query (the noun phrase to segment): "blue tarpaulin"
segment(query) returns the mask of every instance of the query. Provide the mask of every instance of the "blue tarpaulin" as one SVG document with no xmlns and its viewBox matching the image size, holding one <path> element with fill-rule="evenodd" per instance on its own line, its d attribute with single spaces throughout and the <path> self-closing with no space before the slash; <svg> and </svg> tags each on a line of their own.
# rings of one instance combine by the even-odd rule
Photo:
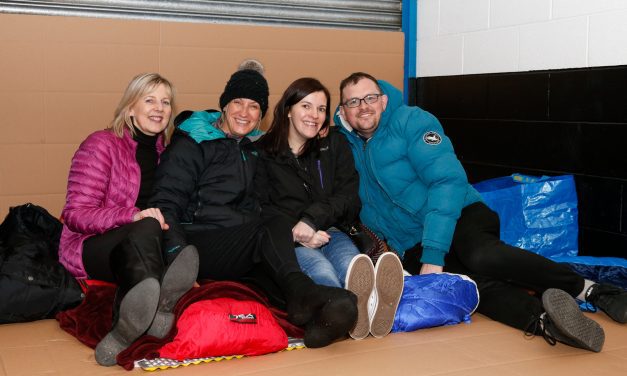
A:
<svg viewBox="0 0 627 376">
<path fill-rule="evenodd" d="M 509 176 L 491 179 L 473 185 L 482 195 L 487 205 L 498 213 L 501 221 L 501 239 L 507 243 L 542 255 L 558 262 L 568 264 L 573 270 L 587 279 L 610 284 L 627 289 L 627 258 L 578 256 L 578 246 L 577 197 L 573 176 L 569 175 L 550 177 L 537 177 L 514 174 Z"/>
<path fill-rule="evenodd" d="M 578 252 L 578 221 L 577 198 L 573 175 L 536 177 L 517 174 L 511 176 L 501 177 L 480 182 L 474 185 L 482 196 L 486 204 L 499 215 L 501 227 L 500 235 L 502 240 L 508 244 L 548 257 L 576 256 Z"/>
</svg>

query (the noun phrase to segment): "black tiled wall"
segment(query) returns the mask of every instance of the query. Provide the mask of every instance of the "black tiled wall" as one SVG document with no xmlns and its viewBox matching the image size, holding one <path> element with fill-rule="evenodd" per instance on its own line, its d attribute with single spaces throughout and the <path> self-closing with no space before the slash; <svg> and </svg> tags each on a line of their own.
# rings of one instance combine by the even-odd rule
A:
<svg viewBox="0 0 627 376">
<path fill-rule="evenodd" d="M 519 172 L 524 174 L 543 175 L 574 174 L 576 181 L 579 201 L 580 255 L 627 257 L 627 66 L 493 74 L 416 78 L 411 84 L 410 101 L 437 116 L 454 144 L 456 151 L 472 182 Z"/>
</svg>

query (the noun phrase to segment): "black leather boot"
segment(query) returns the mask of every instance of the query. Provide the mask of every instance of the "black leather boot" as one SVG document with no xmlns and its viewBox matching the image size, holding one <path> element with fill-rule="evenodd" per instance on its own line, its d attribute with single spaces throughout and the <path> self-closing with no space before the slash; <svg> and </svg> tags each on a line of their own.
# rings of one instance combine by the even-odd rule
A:
<svg viewBox="0 0 627 376">
<path fill-rule="evenodd" d="M 129 346 L 148 329 L 153 320 L 159 302 L 160 288 L 158 279 L 163 271 L 163 262 L 160 250 L 160 238 L 138 237 L 130 236 L 112 251 L 110 262 L 111 269 L 118 285 L 113 309 L 114 313 L 114 320 L 112 329 L 100 342 L 97 346 L 95 352 L 96 361 L 102 366 L 111 366 L 117 363 L 116 359 L 118 354 Z"/>
</svg>

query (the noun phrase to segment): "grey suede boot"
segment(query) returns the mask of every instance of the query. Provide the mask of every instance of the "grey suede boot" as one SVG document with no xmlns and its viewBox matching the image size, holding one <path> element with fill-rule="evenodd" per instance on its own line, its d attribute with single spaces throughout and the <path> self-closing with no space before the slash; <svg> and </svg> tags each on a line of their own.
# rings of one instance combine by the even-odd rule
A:
<svg viewBox="0 0 627 376">
<path fill-rule="evenodd" d="M 99 342 L 95 350 L 95 357 L 98 364 L 105 366 L 114 366 L 117 362 L 116 358 L 119 353 L 127 348 L 139 337 L 144 333 L 152 321 L 157 307 L 159 292 L 159 282 L 154 278 L 147 278 L 136 285 L 127 292 L 120 303 L 118 319 L 112 330 Z"/>
<path fill-rule="evenodd" d="M 159 338 L 164 338 L 170 331 L 174 322 L 175 317 L 173 313 L 174 308 L 179 299 L 188 291 L 192 288 L 197 278 L 199 266 L 199 258 L 197 248 L 192 245 L 188 245 L 180 252 L 169 266 L 164 274 L 161 283 L 161 288 L 158 307 L 153 321 L 149 329 L 147 334 Z"/>
</svg>

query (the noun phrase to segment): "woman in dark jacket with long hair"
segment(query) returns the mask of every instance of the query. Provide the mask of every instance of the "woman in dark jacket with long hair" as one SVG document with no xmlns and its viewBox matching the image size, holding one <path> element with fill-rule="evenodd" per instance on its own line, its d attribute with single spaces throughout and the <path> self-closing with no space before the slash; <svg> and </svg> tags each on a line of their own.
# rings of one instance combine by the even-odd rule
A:
<svg viewBox="0 0 627 376">
<path fill-rule="evenodd" d="M 343 287 L 349 263 L 359 252 L 348 236 L 339 229 L 348 229 L 358 218 L 361 205 L 358 194 L 359 180 L 354 164 L 352 153 L 344 137 L 335 129 L 329 129 L 330 117 L 330 96 L 327 89 L 315 78 L 302 78 L 293 82 L 286 90 L 275 108 L 273 122 L 267 133 L 258 142 L 262 165 L 258 170 L 257 185 L 260 192 L 263 211 L 266 215 L 282 215 L 289 218 L 295 242 L 299 243 L 296 253 L 301 268 L 317 283 L 330 286 Z M 327 137 L 320 137 L 319 133 L 328 133 Z"/>
<path fill-rule="evenodd" d="M 317 283 L 328 286 L 343 287 L 355 293 L 358 299 L 358 320 L 348 334 L 355 339 L 365 338 L 369 332 L 378 338 L 387 335 L 391 329 L 403 285 L 402 266 L 397 257 L 390 252 L 382 256 L 374 267 L 368 256 L 361 254 L 346 233 L 357 222 L 361 206 L 358 194 L 359 180 L 354 164 L 352 153 L 346 140 L 335 128 L 329 128 L 330 116 L 330 96 L 327 88 L 314 78 L 300 78 L 288 86 L 275 108 L 273 122 L 267 133 L 258 142 L 261 163 L 257 170 L 257 187 L 260 193 L 264 215 L 286 217 L 292 229 L 293 239 L 297 244 L 296 255 L 302 270 Z M 372 295 L 375 308 L 368 314 L 368 300 Z"/>
<path fill-rule="evenodd" d="M 200 259 L 199 277 L 217 280 L 241 279 L 258 270 L 279 286 L 287 304 L 288 319 L 294 324 L 305 326 L 305 344 L 309 347 L 321 347 L 344 335 L 354 324 L 357 313 L 355 296 L 346 290 L 317 285 L 300 270 L 295 254 L 290 225 L 284 218 L 262 218 L 254 181 L 258 160 L 258 154 L 252 142 L 260 133 L 258 128 L 268 106 L 268 87 L 259 62 L 246 61 L 230 78 L 220 98 L 220 111 L 183 112 L 177 119 L 178 127 L 157 171 L 157 182 L 151 204 L 160 208 L 170 228 L 164 235 L 167 258 L 173 258 L 185 245 L 192 244 L 197 247 Z"/>
</svg>

